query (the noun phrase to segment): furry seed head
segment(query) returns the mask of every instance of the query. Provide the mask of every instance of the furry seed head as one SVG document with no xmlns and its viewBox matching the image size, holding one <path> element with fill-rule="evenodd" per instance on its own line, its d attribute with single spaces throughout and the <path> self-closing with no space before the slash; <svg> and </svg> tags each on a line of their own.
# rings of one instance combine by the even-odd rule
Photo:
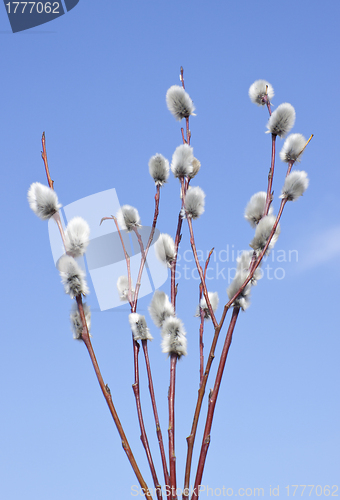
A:
<svg viewBox="0 0 340 500">
<path fill-rule="evenodd" d="M 250 98 L 252 102 L 260 106 L 266 105 L 266 100 L 263 98 L 267 95 L 270 102 L 274 95 L 274 90 L 272 86 L 265 80 L 260 79 L 254 82 L 250 87 L 248 93 Z"/>
<path fill-rule="evenodd" d="M 129 205 L 123 205 L 117 213 L 117 220 L 121 228 L 127 230 L 128 232 L 132 231 L 134 227 L 140 227 L 140 217 L 137 209 Z"/>
<path fill-rule="evenodd" d="M 261 191 L 257 193 L 252 196 L 247 205 L 245 209 L 244 217 L 248 220 L 251 226 L 254 227 L 258 224 L 262 217 L 265 209 L 266 201 L 266 192 Z M 272 207 L 269 208 L 269 215 L 273 211 Z"/>
<path fill-rule="evenodd" d="M 129 298 L 129 288 L 128 277 L 126 276 L 120 276 L 117 281 L 117 287 L 121 301 L 127 301 Z M 132 287 L 131 294 L 131 299 L 133 299 L 134 294 L 134 290 Z"/>
<path fill-rule="evenodd" d="M 60 209 L 62 205 L 58 203 L 58 198 L 54 190 L 49 187 L 37 182 L 31 184 L 27 196 L 30 207 L 37 216 L 43 220 L 47 220 L 53 216 Z"/>
<path fill-rule="evenodd" d="M 151 335 L 146 323 L 145 316 L 143 316 L 137 313 L 132 313 L 130 314 L 129 315 L 129 321 L 131 329 L 133 334 L 134 340 L 153 340 L 153 337 Z"/>
<path fill-rule="evenodd" d="M 250 247 L 257 251 L 257 250 L 262 251 L 266 244 L 271 232 L 276 219 L 275 215 L 267 215 L 261 219 L 256 228 L 255 235 L 253 239 L 250 244 Z M 279 236 L 280 232 L 280 225 L 278 224 L 267 250 L 268 251 L 273 248 Z"/>
<path fill-rule="evenodd" d="M 65 233 L 65 243 L 66 251 L 74 257 L 78 257 L 84 254 L 89 243 L 89 239 L 90 229 L 88 224 L 83 218 L 79 217 L 74 217 L 67 226 Z"/>
<path fill-rule="evenodd" d="M 183 355 L 187 355 L 187 344 L 186 333 L 184 329 L 183 323 L 178 318 L 174 317 L 168 317 L 164 322 L 162 327 L 161 334 L 163 338 L 162 344 L 162 352 L 169 354 L 176 354 L 179 358 Z"/>
<path fill-rule="evenodd" d="M 202 215 L 204 211 L 205 201 L 205 194 L 203 190 L 197 186 L 198 187 L 193 187 L 186 192 L 184 207 L 185 205 L 185 215 L 194 219 L 198 218 Z"/>
<path fill-rule="evenodd" d="M 160 154 L 157 154 L 149 159 L 149 172 L 151 176 L 154 180 L 156 185 L 162 185 L 167 182 L 169 175 L 169 161 Z"/>
<path fill-rule="evenodd" d="M 173 154 L 172 158 L 171 169 L 175 177 L 178 178 L 192 175 L 193 169 L 192 164 L 194 159 L 193 152 L 193 148 L 187 144 L 183 144 L 178 146 Z"/>
<path fill-rule="evenodd" d="M 305 137 L 301 134 L 295 133 L 297 134 L 290 134 L 285 141 L 281 151 L 280 152 L 280 159 L 284 162 L 297 161 L 297 162 L 301 161 L 302 152 L 305 146 L 306 142 Z"/>
<path fill-rule="evenodd" d="M 204 295 L 200 301 L 198 308 L 197 306 L 196 316 L 200 316 L 200 307 L 204 312 L 204 319 L 208 320 L 212 318 L 211 317 L 207 303 L 205 298 Z M 219 302 L 218 292 L 208 292 L 208 295 L 211 306 L 214 312 L 216 311 L 218 306 Z"/>
<path fill-rule="evenodd" d="M 171 267 L 172 263 L 176 257 L 175 246 L 173 239 L 169 234 L 161 233 L 154 246 L 157 258 L 163 263 L 169 267 Z"/>
<path fill-rule="evenodd" d="M 74 258 L 68 255 L 64 254 L 58 261 L 58 268 L 65 291 L 66 294 L 69 294 L 72 299 L 80 294 L 87 295 L 89 292 L 85 278 L 85 274 L 77 263 Z"/>
<path fill-rule="evenodd" d="M 296 116 L 294 107 L 288 103 L 284 103 L 279 105 L 277 109 L 273 112 L 269 119 L 267 126 L 268 132 L 278 136 L 282 138 L 286 136 L 289 131 L 291 130 L 294 125 Z"/>
<path fill-rule="evenodd" d="M 179 121 L 184 118 L 186 118 L 193 114 L 195 108 L 191 99 L 188 93 L 181 87 L 177 85 L 174 85 L 168 89 L 166 96 L 166 100 L 167 106 L 169 110 L 175 118 L 175 119 Z"/>
<path fill-rule="evenodd" d="M 299 197 L 303 195 L 309 184 L 309 180 L 305 171 L 293 171 L 286 177 L 285 181 L 280 198 L 288 199 L 286 200 L 291 201 L 296 201 Z"/>
<path fill-rule="evenodd" d="M 248 271 L 237 271 L 234 279 L 228 288 L 227 293 L 230 300 L 238 291 L 246 280 L 249 273 Z M 233 303 L 233 306 L 238 306 L 244 311 L 249 307 L 250 303 L 250 294 L 251 286 L 250 281 L 238 297 Z"/>
<path fill-rule="evenodd" d="M 155 325 L 160 328 L 162 327 L 165 320 L 169 317 L 174 317 L 175 315 L 174 309 L 170 301 L 168 296 L 162 291 L 156 290 L 154 293 L 152 300 L 149 306 L 149 312 L 152 319 Z"/>
<path fill-rule="evenodd" d="M 82 335 L 83 327 L 80 315 L 78 308 L 77 303 L 73 303 L 72 308 L 70 314 L 71 327 L 73 334 L 73 338 L 77 340 L 82 340 Z M 90 307 L 85 303 L 83 303 L 83 308 L 88 329 L 89 333 L 91 328 L 91 314 Z"/>
</svg>

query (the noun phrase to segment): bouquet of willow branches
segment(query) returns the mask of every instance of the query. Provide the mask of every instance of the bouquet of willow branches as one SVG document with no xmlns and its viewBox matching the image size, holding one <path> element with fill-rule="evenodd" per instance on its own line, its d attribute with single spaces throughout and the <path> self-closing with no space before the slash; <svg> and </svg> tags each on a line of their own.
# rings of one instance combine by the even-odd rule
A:
<svg viewBox="0 0 340 500">
<path fill-rule="evenodd" d="M 267 106 L 269 114 L 268 131 L 271 135 L 271 160 L 266 191 L 257 192 L 252 196 L 245 209 L 245 217 L 256 231 L 250 244 L 251 250 L 243 252 L 238 258 L 236 275 L 227 290 L 228 299 L 219 322 L 215 315 L 219 300 L 217 292 L 208 291 L 206 284 L 206 273 L 212 249 L 203 268 L 200 264 L 196 249 L 193 227 L 193 223 L 204 211 L 205 194 L 200 187 L 190 185 L 200 169 L 200 161 L 194 157 L 189 124 L 190 116 L 194 115 L 194 105 L 184 86 L 183 69 L 181 67 L 181 86 L 175 85 L 169 88 L 166 95 L 166 102 L 169 110 L 178 121 L 185 120 L 185 127 L 181 128 L 182 144 L 176 148 L 170 164 L 160 153 L 149 160 L 149 172 L 156 186 L 154 219 L 147 243 L 144 247 L 139 229 L 141 225 L 137 209 L 128 205 L 122 206 L 116 216 L 105 217 L 97 223 L 112 219 L 117 229 L 126 259 L 126 274 L 118 278 L 117 287 L 121 300 L 129 303 L 131 310 L 129 320 L 132 336 L 134 367 L 134 380 L 133 387 L 142 441 L 155 488 L 148 487 L 138 466 L 114 406 L 110 389 L 103 380 L 91 341 L 90 331 L 91 321 L 90 308 L 82 301 L 88 290 L 84 273 L 75 259 L 84 254 L 89 242 L 89 225 L 79 216 L 71 220 L 64 232 L 59 213 L 60 205 L 49 173 L 44 133 L 42 139 L 42 154 L 49 186 L 33 183 L 28 190 L 28 201 L 33 211 L 43 220 L 54 219 L 58 226 L 65 250 L 64 255 L 58 260 L 58 267 L 65 292 L 75 301 L 71 311 L 71 323 L 74 337 L 84 343 L 88 351 L 101 389 L 121 439 L 123 448 L 139 482 L 143 494 L 150 499 L 154 496 L 160 500 L 163 494 L 169 499 L 176 500 L 180 490 L 183 500 L 198 498 L 210 440 L 210 436 L 216 403 L 232 337 L 240 310 L 246 310 L 250 303 L 251 288 L 258 281 L 262 259 L 270 252 L 279 236 L 280 230 L 279 222 L 287 202 L 297 200 L 309 186 L 306 171 L 292 170 L 294 163 L 299 162 L 308 141 L 300 134 L 292 134 L 287 137 L 280 153 L 281 160 L 287 163 L 287 173 L 280 197 L 281 201 L 277 216 L 273 215 L 272 201 L 273 197 L 272 190 L 276 152 L 276 138 L 286 136 L 295 124 L 295 110 L 290 103 L 282 103 L 272 113 L 271 100 L 274 94 L 272 86 L 264 80 L 254 81 L 249 90 L 249 96 L 252 102 L 260 106 Z M 183 489 L 177 487 L 175 444 L 175 397 L 176 367 L 178 359 L 187 354 L 186 332 L 182 322 L 176 313 L 177 288 L 175 278 L 177 258 L 183 222 L 188 224 L 191 246 L 200 280 L 200 299 L 196 315 L 200 317 L 199 339 L 200 343 L 200 379 L 198 395 L 190 433 L 187 439 L 187 454 Z M 153 340 L 145 317 L 137 312 L 138 300 L 142 277 L 149 249 L 153 239 L 158 218 L 161 188 L 168 181 L 170 168 L 180 184 L 180 193 L 178 223 L 173 237 L 168 234 L 160 234 L 155 244 L 156 255 L 171 271 L 170 294 L 157 290 L 154 294 L 149 307 L 150 318 L 160 330 L 162 341 L 162 351 L 168 355 L 170 367 L 168 401 L 168 452 L 166 453 L 159 421 L 148 350 L 148 340 Z M 159 481 L 145 428 L 140 400 L 139 373 L 139 357 L 140 345 L 143 351 L 164 479 L 164 488 Z M 229 309 L 233 309 L 226 333 L 213 388 L 210 392 L 202 440 L 193 488 L 189 489 L 194 444 L 205 391 L 218 339 L 224 325 Z M 133 282 L 130 266 L 130 258 L 125 248 L 121 231 L 134 232 L 140 245 L 141 260 L 137 279 Z M 214 328 L 214 334 L 205 366 L 203 352 L 203 335 L 205 320 L 210 320 Z"/>
</svg>

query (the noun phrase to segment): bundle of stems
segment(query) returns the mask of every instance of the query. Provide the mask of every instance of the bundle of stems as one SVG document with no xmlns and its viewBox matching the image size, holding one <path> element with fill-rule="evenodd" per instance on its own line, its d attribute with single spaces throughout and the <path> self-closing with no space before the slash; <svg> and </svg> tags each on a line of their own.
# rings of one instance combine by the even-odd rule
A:
<svg viewBox="0 0 340 500">
<path fill-rule="evenodd" d="M 287 163 L 286 179 L 282 191 L 280 208 L 276 217 L 272 216 L 273 185 L 277 136 L 285 137 L 294 123 L 295 113 L 291 105 L 284 103 L 273 114 L 271 108 L 272 87 L 264 80 L 257 81 L 250 87 L 249 96 L 255 104 L 267 106 L 269 117 L 268 128 L 271 135 L 271 158 L 266 191 L 256 194 L 248 204 L 245 216 L 256 229 L 254 240 L 250 244 L 254 250 L 241 258 L 235 280 L 228 289 L 229 300 L 224 306 L 220 320 L 216 320 L 216 297 L 207 290 L 206 273 L 213 248 L 210 252 L 203 268 L 200 263 L 196 247 L 193 224 L 193 219 L 198 219 L 204 209 L 204 192 L 199 188 L 192 188 L 190 184 L 200 168 L 200 163 L 192 154 L 189 120 L 195 108 L 185 88 L 183 71 L 181 67 L 180 79 L 182 85 L 169 88 L 167 95 L 168 108 L 177 120 L 185 119 L 185 128 L 181 128 L 182 145 L 177 148 L 172 159 L 171 169 L 180 182 L 181 196 L 177 226 L 174 240 L 168 235 L 161 235 L 156 242 L 159 256 L 170 268 L 170 301 L 165 294 L 154 296 L 150 312 L 163 337 L 163 351 L 169 354 L 168 429 L 168 459 L 166 455 L 158 413 L 148 350 L 148 340 L 152 339 L 144 317 L 137 313 L 139 293 L 149 250 L 154 238 L 159 211 L 161 186 L 166 182 L 169 174 L 169 163 L 159 154 L 150 160 L 149 169 L 156 186 L 154 215 L 150 233 L 145 248 L 139 230 L 139 216 L 137 210 L 127 205 L 123 206 L 116 216 L 104 216 L 100 222 L 111 220 L 115 224 L 125 256 L 127 277 L 122 276 L 117 285 L 122 298 L 129 302 L 134 366 L 134 377 L 133 388 L 142 442 L 151 474 L 156 498 L 161 500 L 163 491 L 167 499 L 176 500 L 178 496 L 175 443 L 175 397 L 177 361 L 186 351 L 185 331 L 181 322 L 176 315 L 177 283 L 175 279 L 178 253 L 182 236 L 183 220 L 187 221 L 192 252 L 200 279 L 198 315 L 200 319 L 199 336 L 199 390 L 190 433 L 187 439 L 187 451 L 182 500 L 188 500 L 190 495 L 190 483 L 194 445 L 206 387 L 215 355 L 216 346 L 230 307 L 232 312 L 224 341 L 212 390 L 209 395 L 208 406 L 191 499 L 198 498 L 211 437 L 211 430 L 218 396 L 226 362 L 240 310 L 249 306 L 250 287 L 257 280 L 257 272 L 264 256 L 268 254 L 279 234 L 279 222 L 287 202 L 296 200 L 308 186 L 307 174 L 300 171 L 291 171 L 295 162 L 300 161 L 302 153 L 312 137 L 306 142 L 301 134 L 293 134 L 288 137 L 280 154 L 282 160 Z M 152 493 L 139 469 L 114 406 L 110 389 L 104 382 L 92 345 L 83 297 L 88 292 L 81 273 L 73 259 L 84 252 L 88 243 L 85 222 L 70 222 L 65 232 L 60 219 L 59 208 L 48 166 L 45 136 L 43 132 L 42 139 L 42 155 L 49 188 L 36 183 L 31 186 L 28 197 L 32 209 L 43 219 L 53 218 L 58 226 L 65 249 L 64 263 L 59 268 L 66 291 L 76 302 L 76 312 L 71 316 L 78 339 L 83 341 L 87 349 L 101 389 L 121 439 L 123 448 L 128 458 L 145 497 L 152 498 Z M 142 346 L 165 486 L 163 489 L 158 478 L 146 431 L 141 403 L 139 375 L 139 357 L 140 345 Z M 130 258 L 124 244 L 121 230 L 132 231 L 136 236 L 141 252 L 141 260 L 137 277 L 134 284 L 131 275 Z M 212 320 L 214 334 L 205 365 L 203 336 L 206 319 Z"/>
</svg>

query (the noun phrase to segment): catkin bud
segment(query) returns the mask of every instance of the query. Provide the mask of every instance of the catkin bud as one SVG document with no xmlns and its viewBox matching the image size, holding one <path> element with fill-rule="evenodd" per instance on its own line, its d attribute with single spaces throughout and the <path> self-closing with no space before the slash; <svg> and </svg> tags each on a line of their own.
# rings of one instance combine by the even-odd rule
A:
<svg viewBox="0 0 340 500">
<path fill-rule="evenodd" d="M 285 181 L 280 198 L 286 199 L 289 201 L 296 201 L 299 197 L 303 195 L 309 184 L 309 180 L 305 171 L 293 171 L 286 177 Z"/>
<path fill-rule="evenodd" d="M 186 118 L 193 114 L 195 108 L 191 99 L 188 93 L 181 87 L 177 85 L 174 85 L 168 89 L 166 96 L 166 100 L 167 106 L 169 110 L 175 118 L 175 119 L 179 121 L 184 118 Z"/>
<path fill-rule="evenodd" d="M 270 83 L 265 80 L 260 79 L 254 82 L 250 87 L 248 93 L 251 101 L 259 106 L 262 106 L 266 104 L 266 100 L 265 95 L 269 101 L 269 103 L 274 96 L 274 90 Z"/>
<path fill-rule="evenodd" d="M 295 109 L 290 103 L 284 103 L 279 105 L 277 109 L 273 112 L 269 119 L 267 126 L 269 133 L 276 135 L 282 138 L 286 136 L 289 131 L 291 130 L 294 125 L 295 121 Z"/>
<path fill-rule="evenodd" d="M 30 207 L 33 211 L 39 218 L 43 220 L 47 220 L 53 216 L 60 209 L 62 205 L 58 203 L 58 198 L 54 190 L 49 187 L 37 182 L 31 184 L 27 196 Z"/>
<path fill-rule="evenodd" d="M 140 227 L 140 217 L 137 209 L 129 205 L 123 205 L 117 213 L 117 220 L 121 228 L 126 230 L 129 232 L 133 230 L 133 228 Z"/>
</svg>

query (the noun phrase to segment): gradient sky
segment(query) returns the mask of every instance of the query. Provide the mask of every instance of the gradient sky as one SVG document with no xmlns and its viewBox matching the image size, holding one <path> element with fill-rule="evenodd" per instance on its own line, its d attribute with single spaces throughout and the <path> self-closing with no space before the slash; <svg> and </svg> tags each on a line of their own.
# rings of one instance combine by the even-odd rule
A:
<svg viewBox="0 0 340 500">
<path fill-rule="evenodd" d="M 252 104 L 247 96 L 250 83 L 262 77 L 275 87 L 274 107 L 288 101 L 295 107 L 297 118 L 293 131 L 314 137 L 304 154 L 300 168 L 308 171 L 310 186 L 302 199 L 287 205 L 283 216 L 279 241 L 264 266 L 265 276 L 253 290 L 251 307 L 239 316 L 219 396 L 202 484 L 213 489 L 231 488 L 238 497 L 238 488 L 263 488 L 267 499 L 279 485 L 279 497 L 287 497 L 286 485 L 340 485 L 339 376 L 339 261 L 340 255 L 339 142 L 339 4 L 333 1 L 286 1 L 133 1 L 117 2 L 81 0 L 73 10 L 50 23 L 12 35 L 4 6 L 0 12 L 1 90 L 1 132 L 2 293 L 2 337 L 0 373 L 0 497 L 6 500 L 102 500 L 131 498 L 131 486 L 137 484 L 100 391 L 85 347 L 72 339 L 69 322 L 70 298 L 64 294 L 52 257 L 46 225 L 30 211 L 25 195 L 31 182 L 46 182 L 41 155 L 41 132 L 46 131 L 48 159 L 59 200 L 64 205 L 114 187 L 120 203 L 137 206 L 143 225 L 152 224 L 155 188 L 148 172 L 148 159 L 158 151 L 169 159 L 181 141 L 180 126 L 165 107 L 165 94 L 170 85 L 179 84 L 179 68 L 183 65 L 186 87 L 195 104 L 197 116 L 191 119 L 192 146 L 203 167 L 192 185 L 200 185 L 206 193 L 206 211 L 194 225 L 197 246 L 204 254 L 215 246 L 209 290 L 220 292 L 219 318 L 227 298 L 228 271 L 235 266 L 232 250 L 246 249 L 254 233 L 243 217 L 244 207 L 252 194 L 266 188 L 271 146 L 270 136 L 265 134 L 268 112 Z M 126 305 L 101 312 L 90 281 L 93 343 L 105 381 L 109 384 L 117 410 L 149 487 L 152 483 L 140 440 L 132 389 L 133 377 L 132 352 Z M 176 411 L 176 450 L 178 469 L 178 486 L 182 488 L 186 451 L 185 437 L 189 434 L 198 386 L 198 320 L 194 317 L 199 289 L 189 251 L 188 232 L 185 224 L 180 252 L 178 288 L 178 315 L 185 323 L 188 339 L 188 355 L 178 363 Z M 163 435 L 167 441 L 168 361 L 160 348 L 160 336 L 148 315 L 149 295 L 139 301 L 139 313 L 145 314 L 155 340 L 149 346 Z M 178 181 L 173 178 L 162 188 L 159 230 L 174 235 L 180 206 Z M 148 433 L 160 479 L 162 474 L 151 414 L 144 365 L 141 358 L 141 390 Z M 274 211 L 278 209 L 285 168 L 278 158 L 274 183 Z M 206 396 L 194 456 L 195 467 L 206 413 Z M 212 327 L 207 323 L 205 333 L 206 347 L 212 337 Z M 208 388 L 212 387 L 217 365 L 215 361 Z M 217 347 L 219 354 L 228 322 Z M 169 292 L 169 281 L 160 289 Z M 278 138 L 278 151 L 284 142 Z M 310 498 L 317 498 L 314 488 Z"/>
</svg>

